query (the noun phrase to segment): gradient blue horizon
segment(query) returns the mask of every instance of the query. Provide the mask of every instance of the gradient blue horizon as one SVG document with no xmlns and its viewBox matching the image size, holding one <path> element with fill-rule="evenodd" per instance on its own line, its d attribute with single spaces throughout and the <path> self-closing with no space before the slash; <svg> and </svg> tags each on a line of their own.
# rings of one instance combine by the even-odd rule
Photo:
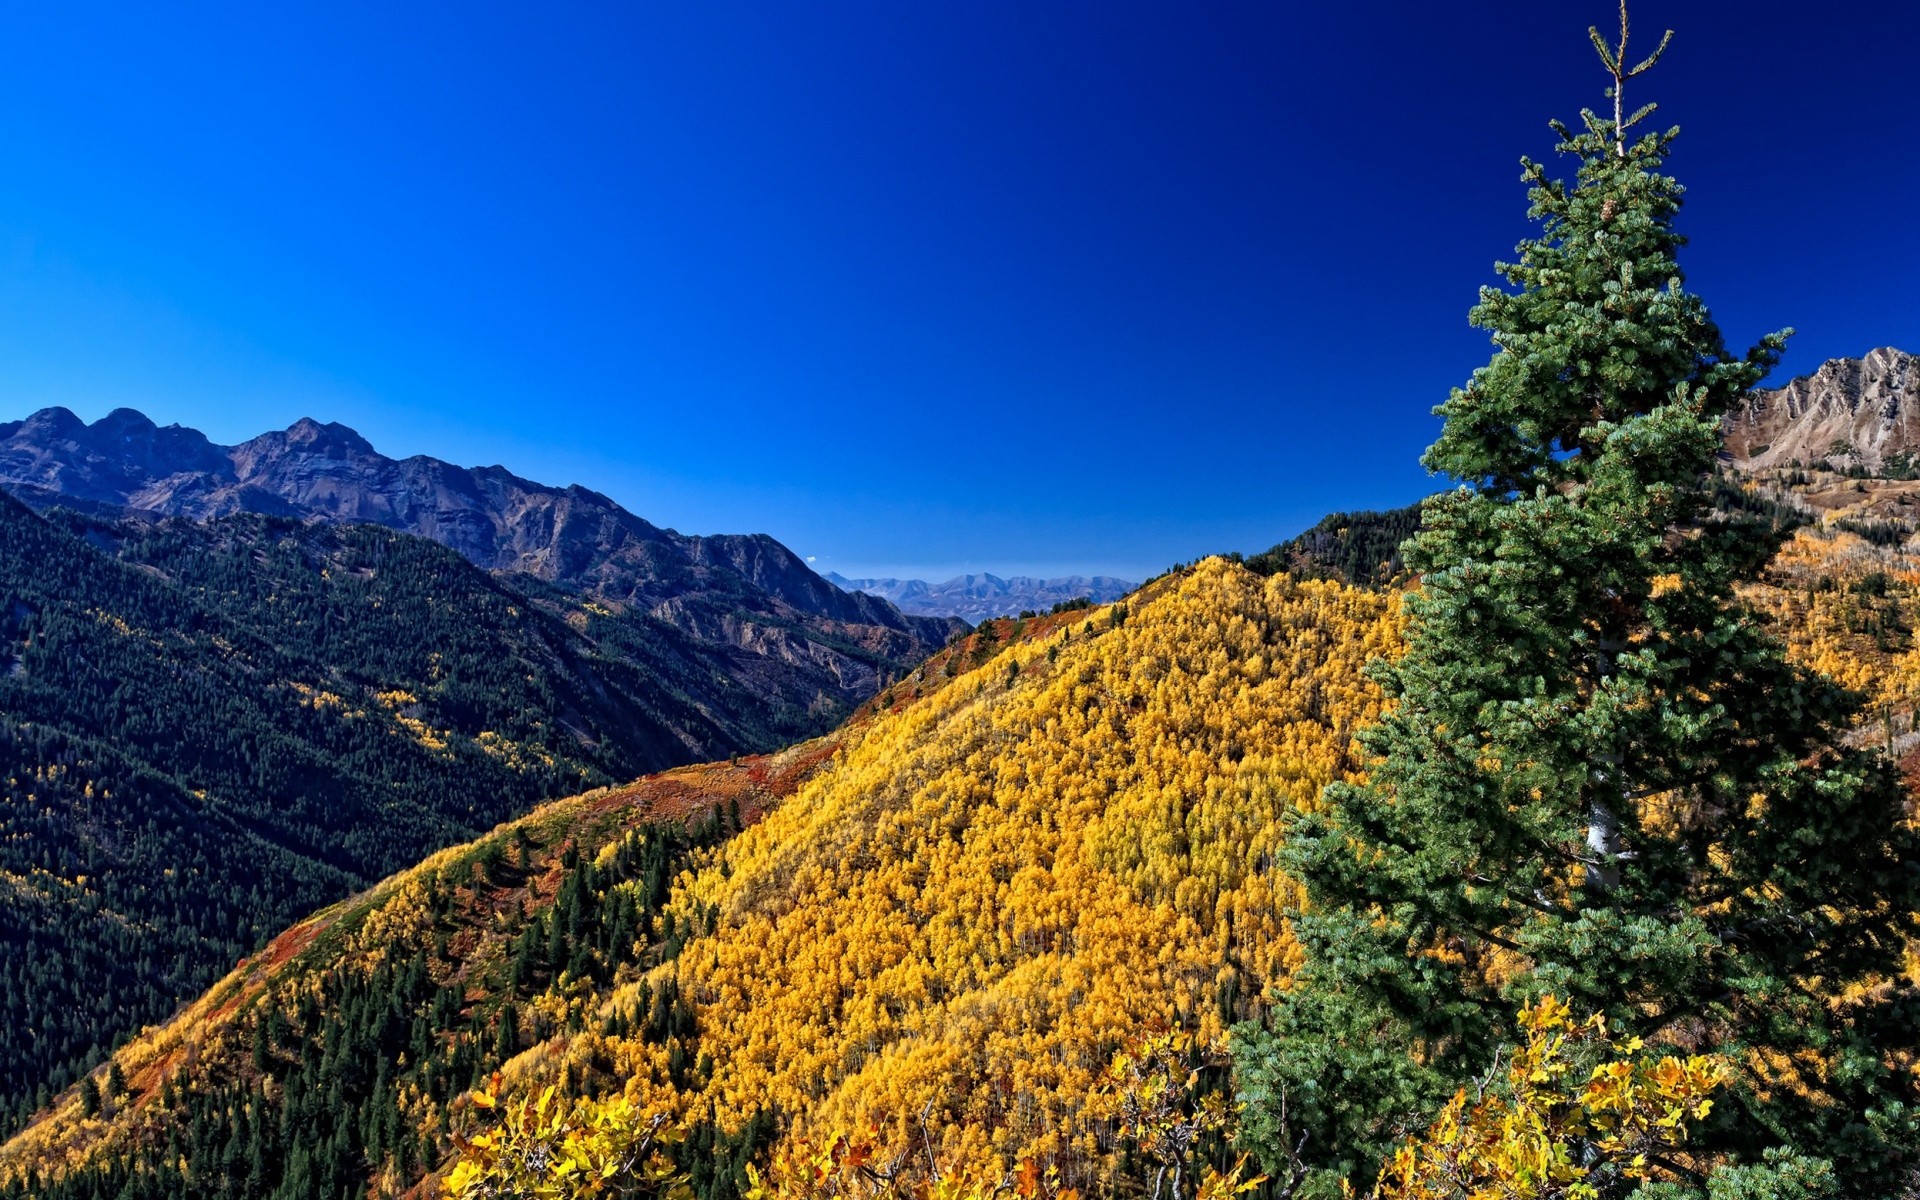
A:
<svg viewBox="0 0 1920 1200">
<path fill-rule="evenodd" d="M 688 532 L 765 532 L 850 577 L 1105 573 L 1137 579 L 1211 551 L 1262 549 L 1332 510 L 1401 505 L 1433 489 L 1416 459 L 1437 428 L 1428 412 L 1490 352 L 1465 310 L 1527 227 L 1516 159 L 1551 155 L 1547 120 L 1603 103 L 1585 26 L 1613 20 L 1613 4 L 1193 4 L 753 5 L 197 5 L 189 12 L 82 3 L 0 14 L 0 421 L 59 403 L 92 420 L 123 404 L 230 444 L 305 416 L 347 423 L 394 457 L 420 453 L 603 491 L 652 521 Z M 1800 329 L 1778 380 L 1883 344 L 1920 351 L 1919 91 L 1904 60 L 1920 39 L 1920 9 L 1840 0 L 1819 7 L 1639 0 L 1637 42 L 1677 29 L 1669 57 L 1630 94 L 1684 129 L 1671 168 L 1689 188 L 1684 265 L 1736 348 L 1783 324 Z"/>
</svg>

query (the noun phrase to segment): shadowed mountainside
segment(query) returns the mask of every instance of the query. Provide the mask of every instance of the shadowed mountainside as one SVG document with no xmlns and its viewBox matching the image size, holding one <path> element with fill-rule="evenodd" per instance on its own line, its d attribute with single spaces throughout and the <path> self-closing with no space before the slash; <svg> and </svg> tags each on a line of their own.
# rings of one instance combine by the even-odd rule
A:
<svg viewBox="0 0 1920 1200">
<path fill-rule="evenodd" d="M 0 1039 L 0 1113 L 15 1109 L 126 1033 L 158 1018 L 287 921 L 551 797 L 701 759 L 769 747 L 807 731 L 806 712 L 742 704 L 725 660 L 655 621 L 591 616 L 580 607 L 530 599 L 436 543 L 372 526 L 325 526 L 244 514 L 209 522 L 104 522 L 57 509 L 48 520 L 0 495 L 0 1022 L 27 1035 Z"/>
<path fill-rule="evenodd" d="M 194 429 L 157 425 L 135 410 L 120 408 L 90 425 L 61 407 L 0 425 L 0 485 L 38 510 L 57 505 L 108 516 L 145 514 L 206 520 L 245 512 L 336 524 L 368 523 L 432 539 L 485 569 L 578 593 L 617 610 L 646 613 L 700 642 L 733 648 L 738 678 L 755 694 L 788 691 L 775 677 L 800 676 L 827 721 L 806 732 L 817 733 L 948 639 L 959 628 L 953 621 L 907 616 L 882 599 L 833 587 L 778 541 L 765 535 L 688 536 L 654 526 L 601 494 L 581 487 L 552 487 L 521 478 L 499 466 L 464 468 L 425 455 L 391 460 L 346 426 L 305 419 L 235 446 L 218 446 Z"/>
</svg>

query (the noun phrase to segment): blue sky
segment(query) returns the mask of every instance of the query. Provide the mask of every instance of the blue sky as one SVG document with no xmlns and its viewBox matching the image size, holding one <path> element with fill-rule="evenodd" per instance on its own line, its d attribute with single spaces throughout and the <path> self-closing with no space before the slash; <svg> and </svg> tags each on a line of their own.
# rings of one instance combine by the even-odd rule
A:
<svg viewBox="0 0 1920 1200">
<path fill-rule="evenodd" d="M 410 5 L 10 5 L 0 27 L 0 419 L 61 403 L 90 419 L 125 404 L 231 442 L 308 415 L 352 424 L 388 454 L 426 453 L 604 490 L 652 520 L 690 532 L 765 530 L 843 574 L 1100 571 L 1138 577 L 1213 550 L 1258 550 L 1332 509 L 1403 504 L 1431 488 L 1415 459 L 1436 428 L 1427 412 L 1489 352 L 1464 319 L 1475 290 L 1526 229 L 1516 157 L 1549 152 L 1547 120 L 1602 101 L 1585 26 L 1613 18 L 1611 4 L 939 3 Z M 1678 30 L 1668 61 L 1635 87 L 1685 130 L 1673 167 L 1689 188 L 1687 269 L 1736 345 L 1785 323 L 1799 328 L 1785 372 L 1888 343 L 1920 351 L 1920 87 L 1913 82 L 1916 7 L 1840 0 L 1819 4 L 1639 2 L 1640 37 Z"/>
</svg>

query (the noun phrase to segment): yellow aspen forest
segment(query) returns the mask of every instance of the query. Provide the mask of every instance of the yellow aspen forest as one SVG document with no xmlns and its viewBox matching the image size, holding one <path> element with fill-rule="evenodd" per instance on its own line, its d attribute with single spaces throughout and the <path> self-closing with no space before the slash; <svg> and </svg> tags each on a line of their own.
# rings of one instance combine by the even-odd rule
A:
<svg viewBox="0 0 1920 1200">
<path fill-rule="evenodd" d="M 610 1059 L 616 1074 L 647 1080 L 662 1108 L 736 1127 L 764 1109 L 790 1115 L 792 1138 L 876 1127 L 888 1153 L 931 1130 L 935 1157 L 958 1168 L 999 1168 L 1024 1158 L 1061 1166 L 1073 1183 L 1095 1182 L 1113 1142 L 1094 1093 L 1114 1049 L 1140 1029 L 1169 1024 L 1212 1038 L 1290 969 L 1286 914 L 1295 896 L 1269 866 L 1289 810 L 1314 803 L 1323 785 L 1354 770 L 1348 733 L 1374 716 L 1380 699 L 1361 667 L 1396 646 L 1397 603 L 1391 594 L 1253 573 L 1212 559 L 1090 619 L 1014 645 L 951 686 L 848 740 L 823 772 L 759 824 L 711 855 L 676 891 L 671 919 L 703 931 L 661 972 L 698 1013 L 695 1046 L 583 1037 L 573 1054 Z M 659 977 L 614 992 L 606 1008 L 634 1006 Z M 699 1059 L 687 1086 L 672 1085 L 674 1055 Z"/>
<path fill-rule="evenodd" d="M 1869 697 L 1872 718 L 1897 723 L 1897 735 L 1911 732 L 1913 710 L 1920 697 L 1920 652 L 1912 636 L 1920 610 L 1915 593 L 1920 587 L 1920 563 L 1902 547 L 1877 546 L 1842 527 L 1800 529 L 1782 548 L 1762 583 L 1748 589 L 1745 595 L 1767 618 L 1796 660 Z"/>
</svg>

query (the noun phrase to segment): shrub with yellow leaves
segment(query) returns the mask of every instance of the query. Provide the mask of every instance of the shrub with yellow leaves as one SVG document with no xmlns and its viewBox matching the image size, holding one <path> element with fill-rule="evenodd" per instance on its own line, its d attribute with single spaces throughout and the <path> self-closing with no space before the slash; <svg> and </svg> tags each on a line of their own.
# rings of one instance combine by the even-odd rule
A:
<svg viewBox="0 0 1920 1200">
<path fill-rule="evenodd" d="M 551 1085 L 535 1101 L 524 1098 L 503 1107 L 497 1097 L 497 1075 L 490 1088 L 471 1094 L 473 1107 L 500 1113 L 498 1124 L 469 1138 L 455 1138 L 460 1157 L 444 1181 L 446 1195 L 457 1200 L 583 1200 L 590 1197 L 690 1200 L 691 1191 L 662 1149 L 678 1140 L 681 1131 L 663 1116 L 643 1117 L 630 1096 L 618 1095 L 602 1100 L 559 1098 Z"/>
<path fill-rule="evenodd" d="M 1243 1179 L 1244 1157 L 1225 1173 L 1198 1162 L 1209 1142 L 1223 1145 L 1232 1138 L 1234 1117 L 1223 1091 L 1201 1091 L 1198 1085 L 1206 1069 L 1224 1067 L 1227 1060 L 1218 1042 L 1206 1043 L 1184 1031 L 1154 1031 L 1136 1037 L 1110 1061 L 1095 1105 L 1114 1130 L 1153 1165 L 1145 1200 L 1226 1200 L 1260 1188 L 1266 1177 Z M 749 1165 L 747 1200 L 993 1200 L 1004 1195 L 1024 1200 L 1078 1200 L 1081 1191 L 1063 1183 L 1058 1163 L 1044 1165 L 1029 1156 L 1005 1173 L 986 1172 L 965 1163 L 941 1165 L 927 1118 L 931 1105 L 920 1114 L 921 1145 L 891 1149 L 877 1125 L 862 1139 L 837 1131 L 819 1143 L 799 1136 L 776 1145 L 764 1173 Z"/>
<path fill-rule="evenodd" d="M 1526 1041 L 1512 1053 L 1502 1088 L 1488 1084 L 1458 1092 L 1425 1134 L 1400 1146 L 1383 1169 L 1371 1200 L 1598 1200 L 1677 1167 L 1670 1156 L 1685 1145 L 1689 1122 L 1704 1119 L 1713 1105 L 1710 1095 L 1730 1077 L 1726 1065 L 1712 1057 L 1647 1056 L 1638 1037 L 1615 1043 L 1601 1015 L 1576 1022 L 1567 1006 L 1550 995 L 1519 1014 Z"/>
<path fill-rule="evenodd" d="M 836 1132 L 820 1142 L 794 1137 L 776 1147 L 764 1173 L 750 1165 L 746 1200 L 992 1200 L 1006 1194 L 1022 1200 L 1079 1200 L 1078 1190 L 1062 1186 L 1057 1167 L 1042 1168 L 1031 1159 L 1022 1160 L 1017 1169 L 997 1179 L 963 1171 L 943 1170 L 934 1159 L 928 1140 L 929 1170 L 923 1175 L 914 1170 L 909 1151 L 882 1154 L 878 1128 L 862 1139 Z"/>
<path fill-rule="evenodd" d="M 1193 1167 L 1208 1141 L 1231 1137 L 1234 1119 L 1225 1095 L 1218 1090 L 1200 1094 L 1197 1087 L 1207 1067 L 1224 1067 L 1227 1058 L 1219 1043 L 1202 1044 L 1191 1034 L 1177 1030 L 1146 1034 L 1115 1055 L 1109 1066 L 1102 1098 L 1107 1101 L 1122 1136 L 1133 1143 L 1154 1166 L 1146 1200 L 1220 1200 L 1258 1188 L 1267 1178 L 1243 1179 L 1245 1156 L 1226 1174 L 1207 1166 L 1196 1187 Z"/>
</svg>

